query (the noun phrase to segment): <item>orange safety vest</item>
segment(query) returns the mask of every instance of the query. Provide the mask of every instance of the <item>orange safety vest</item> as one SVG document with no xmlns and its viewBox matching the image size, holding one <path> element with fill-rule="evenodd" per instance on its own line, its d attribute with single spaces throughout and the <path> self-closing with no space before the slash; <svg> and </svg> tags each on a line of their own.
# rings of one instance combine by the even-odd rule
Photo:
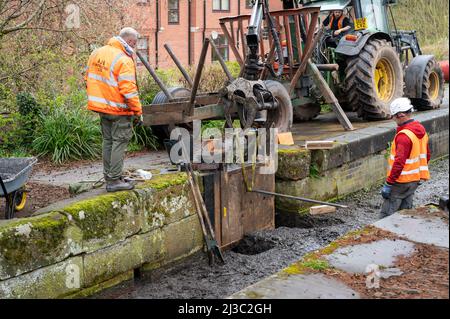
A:
<svg viewBox="0 0 450 319">
<path fill-rule="evenodd" d="M 417 182 L 421 180 L 429 180 L 430 176 L 427 159 L 427 147 L 429 139 L 427 133 L 421 140 L 411 131 L 407 129 L 404 129 L 395 136 L 396 137 L 400 134 L 404 134 L 408 136 L 412 143 L 412 147 L 409 158 L 407 159 L 404 167 L 400 176 L 396 182 L 399 183 L 404 183 Z M 389 177 L 395 160 L 396 153 L 396 149 L 395 138 L 394 139 L 391 149 L 391 153 L 389 159 L 389 164 L 388 175 Z"/>
<path fill-rule="evenodd" d="M 142 110 L 136 80 L 136 71 L 133 58 L 129 56 L 121 42 L 115 38 L 111 38 L 107 45 L 95 50 L 91 55 L 89 59 L 87 71 L 85 75 L 85 79 L 87 84 L 88 104 L 88 109 L 96 112 L 117 115 L 142 115 Z"/>
<path fill-rule="evenodd" d="M 342 29 L 343 23 L 345 16 L 342 14 L 338 21 L 338 29 Z M 330 18 L 329 28 L 331 29 L 333 25 L 334 19 L 335 18 L 333 14 L 332 14 Z"/>
</svg>

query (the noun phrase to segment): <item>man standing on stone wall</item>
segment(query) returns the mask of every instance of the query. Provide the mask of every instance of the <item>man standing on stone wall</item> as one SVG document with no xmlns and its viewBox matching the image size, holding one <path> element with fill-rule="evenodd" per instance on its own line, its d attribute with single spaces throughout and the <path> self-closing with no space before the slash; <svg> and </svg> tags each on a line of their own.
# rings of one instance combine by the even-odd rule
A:
<svg viewBox="0 0 450 319">
<path fill-rule="evenodd" d="M 111 192 L 134 189 L 134 185 L 122 177 L 125 153 L 129 142 L 132 136 L 132 125 L 133 119 L 137 125 L 142 123 L 142 108 L 139 96 L 136 78 L 136 69 L 133 55 L 138 39 L 138 31 L 128 27 L 121 30 L 119 35 L 110 39 L 106 45 L 94 51 L 89 58 L 88 67 L 85 78 L 87 84 L 88 102 L 88 109 L 100 114 L 103 140 L 103 165 L 107 191 Z"/>
</svg>

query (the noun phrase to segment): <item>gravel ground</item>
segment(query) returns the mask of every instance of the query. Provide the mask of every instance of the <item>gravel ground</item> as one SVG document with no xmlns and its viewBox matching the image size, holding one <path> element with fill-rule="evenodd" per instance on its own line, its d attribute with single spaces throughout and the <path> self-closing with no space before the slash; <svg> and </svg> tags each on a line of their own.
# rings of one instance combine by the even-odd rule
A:
<svg viewBox="0 0 450 319">
<path fill-rule="evenodd" d="M 228 251 L 224 253 L 226 264 L 222 266 L 209 267 L 205 254 L 200 253 L 170 268 L 147 274 L 142 279 L 126 282 L 92 297 L 95 298 L 222 298 L 226 297 L 262 279 L 275 273 L 301 258 L 304 254 L 322 247 L 350 231 L 375 222 L 380 218 L 379 210 L 382 202 L 378 187 L 368 190 L 364 190 L 351 196 L 339 203 L 349 205 L 349 209 L 341 209 L 331 216 L 313 219 L 314 228 L 296 228 L 280 227 L 271 231 L 258 232 L 244 241 L 243 245 L 233 251 Z M 449 194 L 449 162 L 447 158 L 431 164 L 432 180 L 421 186 L 416 193 L 415 206 L 425 205 L 431 203 L 438 203 L 440 196 Z M 273 248 L 258 254 L 251 255 L 239 253 L 234 251 L 256 253 L 258 249 L 250 249 L 255 242 L 259 243 L 259 247 Z"/>
</svg>

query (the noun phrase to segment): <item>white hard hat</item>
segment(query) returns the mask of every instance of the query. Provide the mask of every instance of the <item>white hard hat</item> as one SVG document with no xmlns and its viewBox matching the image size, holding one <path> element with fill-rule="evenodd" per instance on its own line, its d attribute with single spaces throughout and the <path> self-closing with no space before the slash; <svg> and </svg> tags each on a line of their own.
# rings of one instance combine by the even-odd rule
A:
<svg viewBox="0 0 450 319">
<path fill-rule="evenodd" d="M 410 100 L 407 98 L 397 98 L 391 103 L 390 107 L 391 115 L 393 116 L 399 113 L 412 111 L 413 107 Z"/>
</svg>

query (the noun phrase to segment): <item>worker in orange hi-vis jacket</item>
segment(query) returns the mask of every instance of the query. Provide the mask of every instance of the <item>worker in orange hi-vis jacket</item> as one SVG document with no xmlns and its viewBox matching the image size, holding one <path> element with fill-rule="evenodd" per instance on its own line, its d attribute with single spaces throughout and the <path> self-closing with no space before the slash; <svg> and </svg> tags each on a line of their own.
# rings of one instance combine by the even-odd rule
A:
<svg viewBox="0 0 450 319">
<path fill-rule="evenodd" d="M 122 176 L 125 152 L 132 135 L 132 126 L 133 122 L 138 125 L 142 124 L 142 108 L 137 87 L 135 62 L 133 56 L 139 35 L 137 31 L 128 27 L 121 30 L 119 35 L 110 39 L 106 45 L 95 50 L 90 56 L 85 76 L 88 98 L 88 109 L 100 114 L 103 142 L 103 158 L 104 174 L 107 192 L 113 192 L 123 190 L 130 190 L 134 188 L 134 184 L 125 180 Z"/>
<path fill-rule="evenodd" d="M 394 120 L 397 124 L 397 131 L 394 139 L 391 145 L 391 151 L 388 160 L 389 167 L 386 181 L 381 190 L 381 194 L 384 199 L 381 211 L 383 216 L 388 216 L 399 210 L 408 209 L 413 208 L 413 196 L 419 185 L 430 179 L 430 174 L 428 166 L 431 157 L 428 134 L 422 124 L 412 118 L 413 106 L 408 98 L 398 98 L 391 103 L 391 114 Z"/>
</svg>

